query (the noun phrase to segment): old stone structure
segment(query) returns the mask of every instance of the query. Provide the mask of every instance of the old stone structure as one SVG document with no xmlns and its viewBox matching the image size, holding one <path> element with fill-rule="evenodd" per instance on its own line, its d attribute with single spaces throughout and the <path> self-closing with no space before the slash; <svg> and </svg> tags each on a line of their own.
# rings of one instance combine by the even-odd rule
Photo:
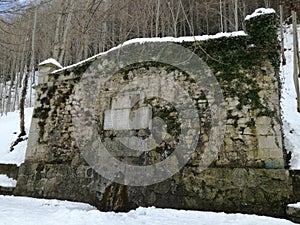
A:
<svg viewBox="0 0 300 225">
<path fill-rule="evenodd" d="M 199 42 L 185 42 L 180 45 L 192 50 L 204 61 L 215 75 L 223 94 L 222 110 L 226 115 L 226 121 L 215 121 L 213 104 L 217 101 L 204 89 L 211 84 L 206 80 L 197 80 L 197 74 L 191 74 L 165 62 L 138 61 L 134 64 L 125 64 L 122 60 L 111 57 L 118 53 L 119 49 L 92 58 L 78 65 L 53 72 L 57 67 L 52 64 L 41 65 L 39 83 L 36 88 L 37 98 L 30 133 L 25 163 L 20 168 L 15 194 L 39 197 L 65 199 L 91 203 L 102 210 L 126 211 L 139 206 L 150 206 L 233 212 L 241 212 L 280 216 L 285 216 L 286 204 L 297 200 L 299 191 L 294 184 L 299 183 L 299 176 L 290 174 L 282 142 L 281 120 L 280 115 L 278 65 L 277 38 L 274 14 L 259 16 L 248 21 L 246 35 L 227 37 Z M 87 158 L 105 163 L 90 140 L 94 135 L 102 140 L 111 155 L 119 161 L 138 166 L 152 165 L 171 157 L 180 145 L 183 151 L 193 145 L 195 149 L 183 167 L 178 166 L 178 172 L 158 183 L 147 185 L 129 185 L 127 178 L 114 178 L 115 182 L 101 175 Z M 185 107 L 191 103 L 192 107 L 189 113 L 197 111 L 197 117 L 182 116 L 172 102 L 179 99 L 184 102 L 185 95 L 169 95 L 169 86 L 172 82 L 182 88 L 192 98 Z M 156 48 L 158 43 L 133 43 L 127 49 Z M 225 134 L 216 139 L 212 134 L 220 122 L 224 122 Z M 167 163 L 178 165 L 186 159 L 175 156 Z M 191 131 L 191 139 L 187 135 L 182 139 L 179 134 L 185 130 Z M 211 139 L 219 140 L 220 145 L 217 151 L 213 148 L 218 145 Z M 109 79 L 104 71 L 108 68 L 111 73 Z M 140 179 L 136 173 L 132 180 Z M 156 97 L 158 92 L 165 99 Z M 85 149 L 90 145 L 90 153 Z M 127 57 L 136 57 L 128 53 Z"/>
</svg>

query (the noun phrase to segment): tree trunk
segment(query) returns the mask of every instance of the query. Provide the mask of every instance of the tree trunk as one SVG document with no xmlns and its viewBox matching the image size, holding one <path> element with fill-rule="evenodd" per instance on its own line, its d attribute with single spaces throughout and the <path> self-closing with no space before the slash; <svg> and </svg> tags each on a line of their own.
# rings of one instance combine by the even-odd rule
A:
<svg viewBox="0 0 300 225">
<path fill-rule="evenodd" d="M 283 22 L 283 6 L 281 2 L 280 3 L 280 7 L 279 5 L 280 9 L 280 31 L 281 43 L 281 47 L 282 63 L 284 65 L 286 65 L 286 61 L 284 46 L 284 36 L 283 25 L 284 27 Z"/>
<path fill-rule="evenodd" d="M 295 11 L 292 11 L 293 27 L 293 44 L 294 50 L 293 48 L 294 54 L 294 71 L 293 75 L 297 97 L 297 110 L 300 114 L 300 101 L 299 82 L 299 52 L 298 38 L 297 27 L 297 15 Z"/>
<path fill-rule="evenodd" d="M 224 32 L 223 15 L 223 7 L 222 0 L 220 0 L 219 4 L 220 10 L 220 22 L 221 32 Z"/>
<path fill-rule="evenodd" d="M 28 83 L 29 77 L 29 72 L 26 72 L 23 82 L 23 87 L 20 102 L 20 132 L 19 137 L 24 136 L 26 135 L 25 124 L 25 106 L 27 90 Z"/>
<path fill-rule="evenodd" d="M 155 30 L 155 36 L 158 37 L 159 35 L 159 26 L 160 10 L 160 4 L 161 4 L 160 0 L 157 0 L 156 15 Z"/>
<path fill-rule="evenodd" d="M 245 0 L 243 1 L 242 2 L 243 6 L 242 13 L 243 11 L 242 29 L 245 30 L 246 30 L 244 18 L 245 19 L 247 15 L 247 5 Z"/>
<path fill-rule="evenodd" d="M 29 103 L 29 107 L 32 107 L 32 85 L 34 82 L 35 78 L 35 61 L 36 59 L 35 54 L 35 50 L 36 40 L 35 42 L 36 36 L 37 18 L 38 6 L 36 0 L 35 7 L 34 17 L 33 24 L 32 36 L 31 51 L 31 57 L 30 66 L 31 72 L 30 81 L 30 85 L 29 92 L 30 90 Z"/>
<path fill-rule="evenodd" d="M 28 83 L 30 75 L 30 72 L 26 72 L 23 83 L 23 87 L 21 96 L 20 105 L 20 132 L 19 137 L 25 136 L 26 135 L 25 126 L 25 108 L 26 98 Z M 30 62 L 31 76 L 34 76 L 35 70 L 35 40 L 37 21 L 37 13 L 38 7 L 36 3 L 35 8 L 35 10 L 33 24 L 32 34 L 31 51 L 31 58 Z M 30 89 L 30 105 L 31 107 L 32 88 L 31 86 Z"/>
<path fill-rule="evenodd" d="M 61 51 L 60 36 L 60 31 L 61 23 L 63 15 L 62 11 L 61 13 L 59 13 L 57 20 L 55 29 L 54 44 L 53 55 L 52 57 L 57 60 L 59 59 L 60 51 Z"/>
<path fill-rule="evenodd" d="M 238 31 L 239 30 L 239 26 L 238 13 L 238 0 L 235 0 L 234 5 L 234 16 L 235 20 L 234 18 L 235 22 L 235 31 Z"/>
<path fill-rule="evenodd" d="M 70 0 L 69 2 L 70 8 L 69 12 L 68 12 L 66 21 L 63 34 L 63 38 L 61 48 L 61 52 L 59 58 L 59 62 L 63 65 L 65 65 L 65 57 L 67 49 L 68 44 L 68 40 L 69 32 L 71 28 L 72 22 L 72 17 L 75 5 L 75 1 L 74 0 Z"/>
<path fill-rule="evenodd" d="M 224 32 L 228 32 L 228 11 L 226 1 L 224 4 Z"/>
<path fill-rule="evenodd" d="M 265 8 L 269 8 L 270 6 L 270 1 L 268 0 L 264 0 Z"/>
<path fill-rule="evenodd" d="M 4 85 L 1 81 L 0 84 L 0 116 L 4 115 L 3 114 L 2 106 L 3 104 L 3 87 Z"/>
</svg>

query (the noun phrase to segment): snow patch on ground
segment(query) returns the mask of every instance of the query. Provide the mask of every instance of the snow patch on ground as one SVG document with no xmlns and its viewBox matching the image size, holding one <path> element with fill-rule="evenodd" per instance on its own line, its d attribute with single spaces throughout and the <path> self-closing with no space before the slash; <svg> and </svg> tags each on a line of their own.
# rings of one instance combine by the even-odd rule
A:
<svg viewBox="0 0 300 225">
<path fill-rule="evenodd" d="M 16 187 L 17 181 L 13 179 L 8 177 L 8 176 L 0 174 L 0 186 L 5 187 Z"/>
<path fill-rule="evenodd" d="M 167 209 L 147 208 L 139 208 L 128 213 L 102 212 L 87 204 L 81 203 L 76 203 L 65 201 L 52 200 L 36 199 L 24 197 L 0 196 L 0 211 L 1 225 L 31 225 L 36 224 L 51 225 L 55 224 L 60 225 L 72 225 L 95 224 L 118 225 L 122 224 L 139 225 L 162 225 L 166 224 L 171 225 L 181 225 L 185 224 L 202 225 L 208 225 L 212 224 L 225 225 L 233 224 L 244 225 L 254 224 L 265 225 L 293 225 L 294 223 L 286 220 L 254 215 L 231 214 L 207 212 L 191 211 Z"/>
<path fill-rule="evenodd" d="M 250 20 L 252 18 L 263 15 L 267 14 L 271 14 L 276 13 L 274 9 L 270 8 L 259 8 L 255 10 L 251 15 L 247 15 L 245 19 L 246 20 Z"/>
<path fill-rule="evenodd" d="M 300 113 L 297 112 L 297 106 L 296 93 L 294 84 L 293 73 L 293 33 L 292 26 L 287 26 L 285 34 L 285 47 L 287 50 L 285 51 L 286 61 L 287 61 L 286 65 L 281 68 L 282 91 L 281 104 L 283 121 L 284 141 L 285 147 L 287 151 L 292 153 L 292 157 L 290 163 L 291 169 L 300 169 Z M 300 26 L 298 26 L 298 36 L 300 42 Z"/>
<path fill-rule="evenodd" d="M 14 112 L 10 112 L 6 115 L 1 116 L 0 119 L 1 128 L 0 131 L 0 163 L 5 164 L 15 164 L 19 165 L 24 162 L 25 158 L 25 153 L 27 145 L 27 141 L 24 141 L 15 146 L 14 151 L 10 152 L 10 147 L 17 138 L 19 134 L 19 128 L 20 124 L 19 117 L 19 110 Z M 28 135 L 32 116 L 33 108 L 25 108 L 25 124 L 26 132 Z"/>
</svg>

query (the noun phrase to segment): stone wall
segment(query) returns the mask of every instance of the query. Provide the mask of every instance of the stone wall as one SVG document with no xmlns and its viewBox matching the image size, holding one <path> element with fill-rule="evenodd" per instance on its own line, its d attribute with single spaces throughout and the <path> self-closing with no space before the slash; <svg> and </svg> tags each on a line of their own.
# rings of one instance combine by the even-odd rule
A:
<svg viewBox="0 0 300 225">
<path fill-rule="evenodd" d="M 200 89 L 195 78 L 189 74 L 173 66 L 162 63 L 142 62 L 127 66 L 116 72 L 110 79 L 106 79 L 102 69 L 104 65 L 114 68 L 123 63 L 102 55 L 91 59 L 79 65 L 52 73 L 57 68 L 53 65 L 44 65 L 40 67 L 39 84 L 36 89 L 37 97 L 30 133 L 25 163 L 20 168 L 16 194 L 39 197 L 65 199 L 91 203 L 102 210 L 124 211 L 140 206 L 150 206 L 235 212 L 242 212 L 281 216 L 285 216 L 285 207 L 288 202 L 297 199 L 293 194 L 292 179 L 288 171 L 284 169 L 287 165 L 282 144 L 282 139 L 279 97 L 278 62 L 277 42 L 270 46 L 255 43 L 252 29 L 247 36 L 223 38 L 199 42 L 186 42 L 181 45 L 192 50 L 206 62 L 214 73 L 223 91 L 226 117 L 224 139 L 220 137 L 222 143 L 216 157 L 209 161 L 209 165 L 203 164 L 203 156 L 205 149 L 209 149 L 208 158 L 214 153 L 213 146 L 209 144 L 214 123 L 210 106 L 210 96 Z M 143 80 L 142 85 L 154 90 L 158 85 L 147 81 L 157 76 L 170 77 L 192 97 L 192 102 L 197 110 L 201 127 L 192 157 L 177 173 L 160 183 L 139 187 L 115 183 L 98 174 L 94 167 L 88 164 L 79 147 L 88 143 L 88 137 L 95 135 L 88 129 L 82 129 L 79 143 L 76 124 L 83 127 L 96 124 L 97 135 L 105 142 L 110 154 L 119 160 L 135 165 L 147 165 L 157 163 L 172 155 L 180 141 L 178 137 L 183 125 L 194 131 L 193 121 L 180 123 L 179 114 L 173 106 L 161 98 L 144 98 L 139 86 L 126 88 L 128 83 Z M 149 125 L 152 118 L 159 118 L 164 121 L 161 132 L 165 138 L 158 140 L 152 137 L 153 131 Z M 92 92 L 95 81 L 85 85 L 86 89 L 80 91 L 80 84 L 85 83 L 85 77 L 105 80 L 105 86 L 99 88 L 96 94 Z M 252 19 L 248 23 L 256 24 L 257 20 L 268 21 L 270 27 L 275 27 L 275 15 L 271 14 Z M 142 146 L 135 142 L 136 138 L 145 140 Z M 139 154 L 127 147 L 143 149 Z M 143 44 L 131 44 L 130 48 L 137 48 Z M 115 139 L 121 137 L 122 144 L 116 144 Z M 85 96 L 91 96 L 91 103 L 85 100 Z M 188 146 L 189 141 L 186 137 L 183 142 Z M 176 158 L 174 164 L 178 164 L 180 159 Z M 91 111 L 86 109 L 86 105 L 91 106 Z M 132 114 L 135 119 L 127 120 Z M 86 118 L 79 121 L 75 118 Z M 272 30 L 271 36 L 277 31 Z"/>
</svg>

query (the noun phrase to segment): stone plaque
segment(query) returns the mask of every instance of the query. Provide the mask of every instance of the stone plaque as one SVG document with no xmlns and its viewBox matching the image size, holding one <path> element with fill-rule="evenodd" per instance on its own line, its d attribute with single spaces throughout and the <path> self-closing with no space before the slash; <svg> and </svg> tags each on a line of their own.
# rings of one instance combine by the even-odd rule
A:
<svg viewBox="0 0 300 225">
<path fill-rule="evenodd" d="M 152 114 L 151 108 L 149 107 L 142 107 L 136 110 L 127 109 L 107 110 L 104 113 L 104 130 L 130 130 L 145 129 L 149 128 L 151 120 Z"/>
</svg>

